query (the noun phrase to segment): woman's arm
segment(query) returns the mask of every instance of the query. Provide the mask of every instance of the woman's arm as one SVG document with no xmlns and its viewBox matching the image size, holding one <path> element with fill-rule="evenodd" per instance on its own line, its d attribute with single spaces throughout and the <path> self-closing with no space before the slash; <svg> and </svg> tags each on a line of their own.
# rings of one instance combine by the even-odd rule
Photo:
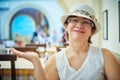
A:
<svg viewBox="0 0 120 80">
<path fill-rule="evenodd" d="M 11 50 L 13 53 L 14 54 L 29 61 L 32 62 L 32 63 L 34 67 L 34 72 L 35 80 L 47 80 L 44 72 L 39 58 L 38 54 L 34 52 L 21 52 L 13 48 L 11 48 Z"/>
<path fill-rule="evenodd" d="M 55 55 L 51 56 L 46 65 L 44 69 L 44 71 L 41 64 L 41 62 L 37 53 L 33 52 L 21 52 L 13 48 L 11 48 L 11 50 L 13 53 L 14 54 L 31 62 L 32 62 L 32 63 L 34 67 L 34 74 L 35 80 L 59 80 L 59 77 L 57 71 L 56 64 L 56 60 Z"/>
<path fill-rule="evenodd" d="M 40 57 L 36 57 L 33 61 L 32 64 L 33 62 L 34 70 L 34 74 L 35 80 L 47 80 L 43 69 L 41 63 L 40 59 L 38 58 Z"/>
<path fill-rule="evenodd" d="M 105 72 L 107 79 L 108 80 L 120 80 L 120 67 L 117 61 L 113 55 L 112 52 L 108 51 L 110 50 L 104 49 L 101 51 L 103 52 L 104 60 L 104 66 Z"/>
<path fill-rule="evenodd" d="M 56 60 L 55 55 L 52 55 L 47 62 L 47 63 L 44 69 L 45 71 L 45 75 L 46 73 L 47 80 L 61 80 L 59 78 L 57 69 L 56 64 Z"/>
</svg>

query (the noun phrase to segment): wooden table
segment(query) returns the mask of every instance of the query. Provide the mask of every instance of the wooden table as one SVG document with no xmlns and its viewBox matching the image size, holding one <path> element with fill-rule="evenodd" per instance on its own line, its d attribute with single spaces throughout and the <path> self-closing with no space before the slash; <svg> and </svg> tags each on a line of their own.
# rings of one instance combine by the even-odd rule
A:
<svg viewBox="0 0 120 80">
<path fill-rule="evenodd" d="M 16 76 L 15 65 L 15 61 L 17 60 L 17 56 L 12 54 L 0 54 L 0 61 L 11 61 L 11 80 L 16 80 Z"/>
</svg>

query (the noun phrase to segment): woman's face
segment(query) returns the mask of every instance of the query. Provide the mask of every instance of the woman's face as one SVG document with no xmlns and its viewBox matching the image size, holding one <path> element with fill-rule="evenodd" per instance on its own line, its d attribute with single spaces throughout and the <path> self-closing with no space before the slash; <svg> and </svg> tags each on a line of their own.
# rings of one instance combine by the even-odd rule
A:
<svg viewBox="0 0 120 80">
<path fill-rule="evenodd" d="M 69 40 L 72 39 L 77 40 L 81 40 L 79 39 L 84 40 L 88 41 L 88 39 L 91 35 L 91 30 L 92 32 L 91 28 L 92 30 L 92 21 L 91 21 L 88 19 L 80 17 L 72 17 L 68 19 L 68 24 L 66 29 L 68 32 L 69 36 Z"/>
</svg>

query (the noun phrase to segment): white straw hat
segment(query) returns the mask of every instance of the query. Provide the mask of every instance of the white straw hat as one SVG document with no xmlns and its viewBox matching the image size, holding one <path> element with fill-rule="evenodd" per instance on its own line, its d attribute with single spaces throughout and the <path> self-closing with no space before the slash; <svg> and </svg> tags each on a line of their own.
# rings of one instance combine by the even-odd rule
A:
<svg viewBox="0 0 120 80">
<path fill-rule="evenodd" d="M 68 17 L 71 16 L 77 16 L 86 18 L 92 20 L 94 22 L 96 29 L 96 30 L 94 34 L 98 32 L 99 30 L 100 32 L 100 27 L 101 27 L 99 23 L 95 17 L 95 12 L 90 6 L 86 5 L 78 5 L 74 7 L 71 9 L 71 10 L 69 14 L 62 16 L 61 21 L 62 19 L 62 25 L 63 23 L 64 27 L 67 27 L 65 24 Z"/>
</svg>

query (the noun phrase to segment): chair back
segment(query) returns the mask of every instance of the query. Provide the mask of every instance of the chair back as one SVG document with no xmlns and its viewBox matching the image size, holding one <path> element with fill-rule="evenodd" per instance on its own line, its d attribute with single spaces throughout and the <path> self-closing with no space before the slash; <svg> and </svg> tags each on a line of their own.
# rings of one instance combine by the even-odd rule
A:
<svg viewBox="0 0 120 80">
<path fill-rule="evenodd" d="M 41 54 L 44 54 L 46 51 L 46 44 L 36 44 L 32 43 L 30 44 L 26 44 L 26 48 L 28 46 L 32 46 L 36 47 L 36 51 Z"/>
<path fill-rule="evenodd" d="M 15 49 L 20 51 L 24 52 L 28 51 L 37 52 L 36 49 L 38 47 L 32 46 L 27 46 L 23 47 L 14 47 Z"/>
</svg>

